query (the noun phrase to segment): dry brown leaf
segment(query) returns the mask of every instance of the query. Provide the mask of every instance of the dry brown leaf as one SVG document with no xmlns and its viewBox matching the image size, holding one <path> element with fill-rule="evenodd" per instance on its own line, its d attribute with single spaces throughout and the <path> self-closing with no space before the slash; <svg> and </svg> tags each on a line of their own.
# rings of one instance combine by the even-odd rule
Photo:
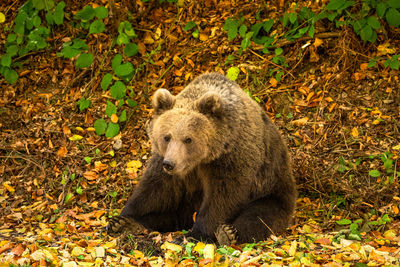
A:
<svg viewBox="0 0 400 267">
<path fill-rule="evenodd" d="M 296 126 L 301 126 L 307 123 L 309 119 L 308 117 L 306 117 L 296 120 L 292 121 L 292 125 L 293 124 Z"/>
<path fill-rule="evenodd" d="M 86 171 L 83 175 L 87 180 L 92 181 L 97 179 L 98 177 L 97 173 L 93 171 Z"/>
</svg>

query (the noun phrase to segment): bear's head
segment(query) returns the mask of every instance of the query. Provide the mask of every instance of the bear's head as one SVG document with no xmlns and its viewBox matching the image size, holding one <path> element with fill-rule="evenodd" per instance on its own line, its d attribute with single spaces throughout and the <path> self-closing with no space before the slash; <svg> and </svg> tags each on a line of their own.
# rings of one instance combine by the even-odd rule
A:
<svg viewBox="0 0 400 267">
<path fill-rule="evenodd" d="M 169 174 L 183 177 L 200 164 L 211 161 L 213 145 L 215 142 L 216 131 L 214 122 L 220 118 L 222 114 L 224 106 L 221 97 L 217 93 L 209 92 L 205 94 L 199 99 L 185 102 L 182 98 L 177 104 L 176 97 L 172 95 L 166 89 L 158 89 L 153 97 L 154 116 L 150 125 L 149 132 L 153 147 L 153 152 L 157 153 L 163 157 L 163 170 Z"/>
</svg>

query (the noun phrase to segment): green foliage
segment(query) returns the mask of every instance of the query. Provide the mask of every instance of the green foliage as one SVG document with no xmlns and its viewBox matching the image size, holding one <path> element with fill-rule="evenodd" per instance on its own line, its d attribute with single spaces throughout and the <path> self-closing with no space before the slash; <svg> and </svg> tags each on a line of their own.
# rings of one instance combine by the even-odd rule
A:
<svg viewBox="0 0 400 267">
<path fill-rule="evenodd" d="M 393 159 L 394 155 L 390 152 L 386 152 L 382 154 L 377 156 L 371 156 L 363 158 L 358 158 L 353 161 L 355 162 L 347 161 L 342 157 L 339 158 L 339 164 L 337 167 L 337 171 L 341 173 L 345 173 L 349 174 L 349 179 L 352 179 L 356 173 L 361 170 L 358 170 L 358 166 L 363 163 L 370 163 L 374 162 L 377 167 L 368 171 L 368 175 L 373 178 L 386 177 L 386 180 L 381 180 L 381 182 L 385 184 L 389 184 L 394 183 L 396 178 L 400 177 L 400 171 L 395 171 L 395 165 Z"/>
<path fill-rule="evenodd" d="M 82 97 L 77 103 L 78 107 L 79 105 L 79 110 L 82 111 L 90 107 L 91 103 L 91 101 Z"/>
<path fill-rule="evenodd" d="M 47 47 L 47 43 L 46 39 L 50 36 L 50 28 L 43 25 L 42 20 L 39 15 L 39 10 L 47 10 L 48 12 L 53 12 L 54 5 L 54 1 L 50 0 L 28 0 L 19 10 L 14 22 L 14 26 L 11 33 L 7 36 L 5 44 L 5 54 L 0 55 L 0 74 L 5 77 L 6 81 L 11 84 L 14 84 L 18 79 L 18 74 L 14 68 L 22 63 L 12 61 L 14 57 L 23 56 L 32 51 L 35 51 L 43 49 Z M 62 10 L 65 3 L 61 2 L 56 6 L 57 10 Z M 59 14 L 58 22 L 63 19 L 63 15 Z"/>
<path fill-rule="evenodd" d="M 185 31 L 191 31 L 193 28 L 192 35 L 194 38 L 198 38 L 199 36 L 199 30 L 197 29 L 198 28 L 194 29 L 196 26 L 196 24 L 194 21 L 190 21 L 185 25 L 184 30 Z"/>
</svg>

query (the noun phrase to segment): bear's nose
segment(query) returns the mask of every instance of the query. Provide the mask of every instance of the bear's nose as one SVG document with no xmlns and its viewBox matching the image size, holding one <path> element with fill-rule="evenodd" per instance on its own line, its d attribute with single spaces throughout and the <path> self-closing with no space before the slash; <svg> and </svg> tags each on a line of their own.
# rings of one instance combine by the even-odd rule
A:
<svg viewBox="0 0 400 267">
<path fill-rule="evenodd" d="M 172 161 L 166 160 L 163 161 L 163 166 L 164 170 L 168 171 L 172 171 L 173 170 L 175 165 Z"/>
</svg>

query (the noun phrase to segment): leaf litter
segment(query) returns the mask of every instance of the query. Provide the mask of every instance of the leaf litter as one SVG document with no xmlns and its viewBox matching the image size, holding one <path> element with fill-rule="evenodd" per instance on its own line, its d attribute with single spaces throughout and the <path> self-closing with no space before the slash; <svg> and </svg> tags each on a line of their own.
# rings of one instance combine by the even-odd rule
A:
<svg viewBox="0 0 400 267">
<path fill-rule="evenodd" d="M 147 59 L 146 70 L 138 72 L 133 88 L 138 106 L 130 115 L 132 119 L 119 136 L 109 139 L 95 135 L 93 124 L 106 108 L 104 97 L 110 97 L 96 89 L 102 80 L 86 70 L 79 75 L 70 61 L 56 58 L 49 52 L 28 55 L 31 66 L 21 72 L 19 82 L 12 87 L 1 80 L 0 108 L 0 265 L 65 266 L 122 266 L 256 266 L 265 265 L 320 266 L 400 266 L 400 237 L 398 179 L 390 185 L 391 171 L 398 171 L 400 99 L 398 71 L 385 68 L 369 69 L 360 53 L 382 56 L 399 53 L 397 39 L 386 40 L 371 52 L 344 28 L 340 39 L 315 39 L 314 43 L 304 48 L 309 57 L 297 57 L 298 48 L 304 43 L 291 43 L 284 53 L 293 67 L 281 82 L 268 74 L 272 58 L 251 51 L 237 54 L 240 43 L 227 41 L 227 33 L 223 30 L 225 19 L 246 12 L 246 18 L 256 18 L 256 10 L 262 10 L 263 3 L 232 3 L 228 1 L 211 1 L 191 3 L 179 10 L 175 4 L 154 4 L 135 1 L 134 7 L 125 1 L 116 4 L 116 11 L 126 15 L 130 9 L 141 12 L 139 38 L 131 63 L 137 67 Z M 101 231 L 111 216 L 117 215 L 143 171 L 151 147 L 145 134 L 145 122 L 151 114 L 148 93 L 159 87 L 170 88 L 175 94 L 198 74 L 209 70 L 229 72 L 225 65 L 226 57 L 232 53 L 238 58 L 232 76 L 255 97 L 262 99 L 266 110 L 286 136 L 293 158 L 295 173 L 300 192 L 295 225 L 282 235 L 269 237 L 265 242 L 220 247 L 193 240 L 176 243 L 183 233 L 147 233 L 110 237 Z M 84 96 L 87 82 L 94 82 L 90 94 L 93 108 L 78 113 L 76 102 Z M 99 52 L 111 43 L 111 35 L 104 34 L 88 40 L 88 44 Z M 15 15 L 18 6 L 6 1 L 0 5 L 0 14 L 6 14 L 9 8 Z M 74 13 L 83 8 L 84 2 L 66 1 L 66 7 Z M 74 34 L 67 30 L 56 34 L 54 40 L 69 38 Z M 271 6 L 270 17 L 277 18 L 280 3 Z M 195 22 L 193 34 L 182 30 L 189 21 Z M 4 27 L 0 32 L 1 39 L 6 40 Z M 382 155 L 389 151 L 390 155 L 386 160 Z M 96 57 L 101 61 L 104 55 L 100 53 Z M 106 1 L 94 1 L 101 6 Z M 115 116 L 110 121 L 119 122 Z"/>
</svg>

